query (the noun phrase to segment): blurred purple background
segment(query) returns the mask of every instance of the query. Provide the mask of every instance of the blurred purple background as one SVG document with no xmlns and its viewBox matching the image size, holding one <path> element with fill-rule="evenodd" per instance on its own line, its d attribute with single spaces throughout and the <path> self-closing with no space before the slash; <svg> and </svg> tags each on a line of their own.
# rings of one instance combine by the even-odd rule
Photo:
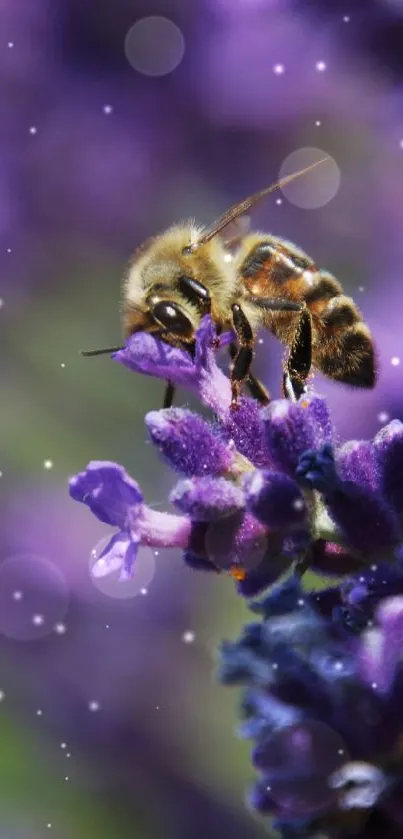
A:
<svg viewBox="0 0 403 839">
<path fill-rule="evenodd" d="M 143 413 L 162 404 L 162 383 L 135 376 L 106 358 L 83 360 L 77 350 L 113 344 L 121 339 L 118 309 L 121 275 L 131 252 L 145 237 L 189 215 L 207 224 L 234 201 L 275 180 L 289 157 L 304 164 L 304 148 L 332 156 L 335 168 L 322 169 L 292 190 L 274 195 L 254 212 L 251 224 L 294 241 L 337 276 L 362 309 L 379 349 L 379 384 L 372 393 L 354 392 L 317 377 L 315 386 L 328 396 L 341 438 L 366 437 L 403 410 L 402 282 L 403 152 L 403 1 L 203 0 L 97 0 L 0 0 L 0 319 L 5 351 L 2 380 L 0 590 L 0 791 L 0 834 L 9 837 L 123 837 L 191 839 L 206 835 L 264 836 L 264 829 L 244 810 L 243 789 L 250 779 L 246 747 L 233 739 L 234 700 L 212 680 L 214 646 L 222 636 L 234 634 L 246 614 L 229 580 L 211 580 L 183 568 L 179 556 L 155 557 L 155 577 L 125 600 L 95 588 L 89 577 L 90 555 L 106 531 L 67 497 L 67 478 L 94 458 L 118 460 L 141 482 L 149 502 L 162 505 L 172 479 L 146 441 Z M 279 394 L 282 348 L 266 333 L 258 347 L 258 371 L 275 395 Z"/>
</svg>

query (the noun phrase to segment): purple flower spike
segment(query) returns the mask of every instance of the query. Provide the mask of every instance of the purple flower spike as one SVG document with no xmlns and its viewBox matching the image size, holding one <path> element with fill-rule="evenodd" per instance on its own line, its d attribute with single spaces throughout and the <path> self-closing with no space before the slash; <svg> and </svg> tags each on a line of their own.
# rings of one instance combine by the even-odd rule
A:
<svg viewBox="0 0 403 839">
<path fill-rule="evenodd" d="M 69 483 L 70 495 L 73 499 L 87 504 L 91 510 L 102 522 L 118 527 L 123 530 L 127 527 L 131 509 L 143 502 L 143 497 L 139 486 L 127 473 L 124 468 L 108 461 L 93 461 L 88 464 L 86 470 L 71 478 Z"/>
<path fill-rule="evenodd" d="M 272 529 L 287 529 L 301 526 L 306 520 L 307 510 L 304 498 L 298 486 L 293 479 L 283 473 L 261 470 L 257 470 L 247 475 L 244 481 L 244 488 L 248 509 L 263 523 Z"/>
<path fill-rule="evenodd" d="M 294 477 L 300 457 L 305 451 L 316 448 L 318 440 L 317 424 L 312 421 L 309 410 L 311 403 L 304 396 L 297 404 L 284 400 L 276 400 L 260 412 L 264 423 L 267 447 L 272 463 L 280 470 Z"/>
<path fill-rule="evenodd" d="M 230 469 L 234 461 L 233 447 L 225 443 L 211 425 L 196 414 L 184 409 L 171 408 L 169 409 L 149 412 L 146 416 L 145 421 L 153 442 L 158 446 L 161 453 L 175 471 L 190 476 L 221 475 Z"/>
<path fill-rule="evenodd" d="M 199 479 L 191 479 L 180 481 L 172 491 L 169 500 L 176 505 L 181 512 L 189 515 L 194 521 L 203 522 L 210 522 L 235 513 L 243 509 L 245 505 L 243 491 L 233 483 L 223 478 L 204 477 Z"/>
<path fill-rule="evenodd" d="M 374 446 L 377 458 L 380 476 L 380 487 L 382 492 L 392 505 L 398 515 L 403 514 L 403 423 L 398 420 L 394 420 L 381 430 L 376 436 L 374 440 Z"/>
</svg>

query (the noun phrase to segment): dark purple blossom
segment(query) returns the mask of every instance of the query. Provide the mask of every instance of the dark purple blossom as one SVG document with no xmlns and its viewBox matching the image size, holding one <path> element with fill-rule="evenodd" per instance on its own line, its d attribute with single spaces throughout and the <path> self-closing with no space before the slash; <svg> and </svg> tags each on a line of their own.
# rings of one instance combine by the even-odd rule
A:
<svg viewBox="0 0 403 839">
<path fill-rule="evenodd" d="M 273 820 L 282 837 L 326 835 L 341 837 L 347 836 L 354 810 L 356 836 L 364 839 L 373 824 L 379 823 L 382 836 L 395 826 L 397 836 L 403 821 L 403 809 L 396 804 L 403 791 L 401 743 L 403 688 L 401 646 L 403 635 L 403 596 L 384 597 L 385 583 L 396 584 L 395 572 L 385 567 L 372 580 L 373 595 L 377 600 L 370 612 L 362 596 L 363 613 L 367 618 L 358 634 L 345 634 L 342 622 L 333 615 L 340 592 L 337 586 L 325 596 L 305 593 L 298 579 L 294 578 L 273 590 L 263 602 L 254 605 L 254 611 L 261 613 L 263 621 L 246 626 L 238 642 L 222 644 L 220 676 L 223 683 L 243 685 L 243 721 L 240 733 L 254 742 L 253 763 L 260 776 L 250 798 L 253 806 Z M 350 595 L 358 587 L 363 592 L 370 579 L 352 578 Z"/>
</svg>

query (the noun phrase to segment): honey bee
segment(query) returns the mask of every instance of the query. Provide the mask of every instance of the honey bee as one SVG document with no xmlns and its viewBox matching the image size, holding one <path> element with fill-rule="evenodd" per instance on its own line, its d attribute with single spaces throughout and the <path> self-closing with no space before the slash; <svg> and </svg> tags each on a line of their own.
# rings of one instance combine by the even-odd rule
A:
<svg viewBox="0 0 403 839">
<path fill-rule="evenodd" d="M 362 388 L 373 388 L 376 379 L 375 354 L 371 334 L 352 298 L 343 294 L 342 286 L 333 275 L 317 266 L 311 257 L 290 241 L 262 232 L 254 232 L 240 237 L 235 243 L 222 238 L 222 231 L 268 194 L 325 161 L 322 160 L 275 183 L 233 206 L 206 231 L 191 221 L 176 225 L 148 240 L 136 250 L 125 274 L 123 286 L 122 319 L 125 339 L 138 331 L 147 331 L 171 345 L 194 352 L 196 331 L 203 316 L 209 313 L 217 326 L 217 334 L 231 329 L 237 340 L 230 346 L 231 362 L 232 407 L 236 409 L 242 385 L 246 383 L 253 396 L 265 405 L 270 397 L 264 386 L 256 379 L 251 370 L 256 336 L 260 328 L 266 328 L 289 348 L 283 375 L 283 395 L 296 399 L 303 393 L 312 368 L 341 383 Z M 168 382 L 163 407 L 168 407 L 173 403 L 174 387 Z M 82 353 L 88 355 L 112 352 L 120 347 Z"/>
</svg>

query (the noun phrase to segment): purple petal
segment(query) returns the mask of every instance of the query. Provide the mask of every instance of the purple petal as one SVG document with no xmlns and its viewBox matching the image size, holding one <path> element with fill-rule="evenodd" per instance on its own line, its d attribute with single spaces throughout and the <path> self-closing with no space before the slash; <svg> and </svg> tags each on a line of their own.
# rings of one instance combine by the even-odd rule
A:
<svg viewBox="0 0 403 839">
<path fill-rule="evenodd" d="M 399 526 L 394 512 L 390 509 L 381 496 L 357 484 L 350 482 L 343 482 L 341 489 L 330 493 L 326 496 L 325 500 L 331 516 L 344 533 L 348 544 L 353 548 L 370 553 L 384 547 L 390 547 L 397 544 L 399 540 Z"/>
<path fill-rule="evenodd" d="M 336 458 L 337 470 L 342 479 L 353 482 L 369 489 L 376 489 L 379 484 L 379 471 L 377 463 L 376 451 L 372 442 L 366 441 L 349 441 L 342 446 L 337 453 Z"/>
<path fill-rule="evenodd" d="M 100 578 L 119 570 L 123 568 L 126 554 L 130 546 L 131 541 L 127 534 L 122 532 L 117 532 L 110 540 L 91 568 L 91 574 L 96 578 Z"/>
<path fill-rule="evenodd" d="M 276 400 L 262 410 L 261 415 L 264 423 L 267 446 L 272 463 L 282 471 L 286 472 L 293 477 L 301 456 L 306 450 L 318 448 L 319 440 L 318 427 L 312 420 L 308 409 L 311 403 L 305 396 L 299 403 L 292 403 L 286 400 Z"/>
<path fill-rule="evenodd" d="M 257 401 L 247 397 L 241 397 L 238 402 L 237 410 L 229 410 L 229 403 L 226 403 L 226 409 L 221 415 L 223 432 L 226 438 L 233 441 L 238 451 L 250 460 L 253 465 L 260 467 L 270 465 L 270 458 L 266 442 L 265 429 L 261 414 L 261 409 Z"/>
<path fill-rule="evenodd" d="M 393 420 L 377 434 L 374 440 L 374 446 L 377 458 L 380 476 L 380 487 L 381 491 L 389 501 L 399 515 L 403 513 L 403 423 L 398 420 Z"/>
<path fill-rule="evenodd" d="M 69 490 L 72 498 L 88 505 L 91 510 L 102 522 L 116 526 L 123 530 L 127 528 L 132 509 L 138 507 L 144 500 L 139 486 L 127 473 L 123 468 L 117 464 L 106 461 L 91 461 L 84 471 L 71 478 L 69 484 Z"/>
<path fill-rule="evenodd" d="M 179 386 L 191 387 L 196 385 L 196 369 L 190 354 L 184 350 L 171 346 L 146 332 L 137 332 L 129 338 L 124 349 L 120 350 L 113 354 L 112 358 L 135 372 L 168 380 Z"/>
<path fill-rule="evenodd" d="M 177 506 L 180 511 L 188 515 L 194 520 L 202 522 L 214 521 L 243 509 L 245 503 L 242 490 L 233 483 L 223 478 L 204 477 L 197 479 L 191 479 L 180 481 L 172 491 L 170 497 L 170 501 Z"/>
<path fill-rule="evenodd" d="M 221 475 L 230 469 L 234 459 L 233 449 L 221 439 L 211 425 L 196 414 L 184 409 L 172 408 L 164 410 L 151 412 L 146 415 L 145 421 L 153 442 L 158 446 L 161 453 L 175 471 L 191 476 L 216 475 Z"/>
<path fill-rule="evenodd" d="M 283 473 L 266 470 L 258 470 L 247 475 L 244 481 L 244 488 L 248 509 L 263 523 L 272 529 L 294 528 L 304 523 L 307 515 L 306 503 L 303 495 L 295 481 Z"/>
</svg>

